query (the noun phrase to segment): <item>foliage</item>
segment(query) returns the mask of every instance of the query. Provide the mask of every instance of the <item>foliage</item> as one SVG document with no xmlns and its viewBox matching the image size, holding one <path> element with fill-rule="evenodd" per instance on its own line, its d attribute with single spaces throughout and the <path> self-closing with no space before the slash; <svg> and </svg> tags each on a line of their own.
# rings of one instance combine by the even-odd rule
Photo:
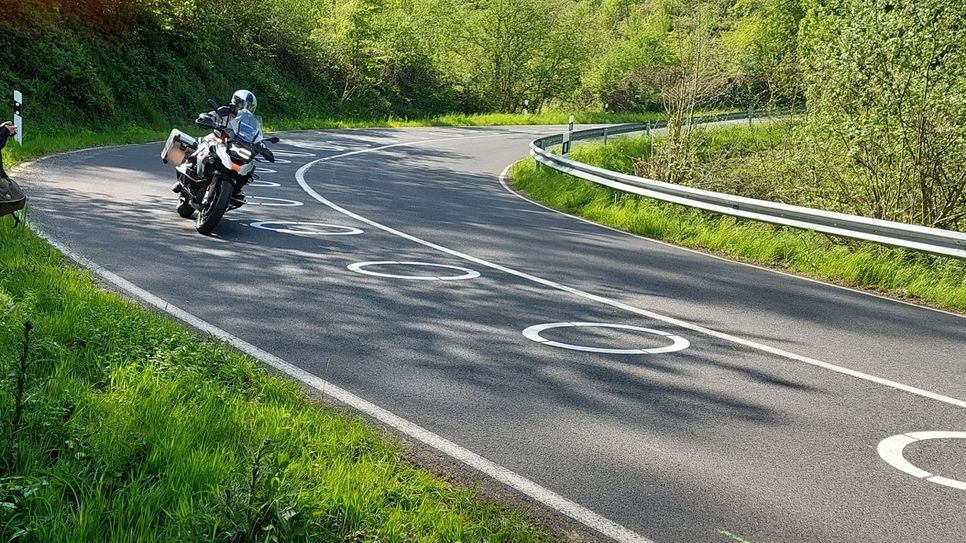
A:
<svg viewBox="0 0 966 543">
<path fill-rule="evenodd" d="M 810 113 L 807 129 L 802 133 L 813 150 L 814 183 L 831 199 L 869 216 L 953 229 L 966 225 L 966 3 L 941 0 L 812 0 L 803 27 L 804 82 Z"/>
<path fill-rule="evenodd" d="M 3 15 L 0 25 L 0 92 L 16 87 L 25 92 L 32 130 L 49 131 L 63 125 L 90 127 L 132 122 L 149 124 L 191 117 L 209 96 L 224 99 L 236 88 L 254 89 L 266 115 L 289 118 L 352 117 L 425 117 L 443 113 L 520 112 L 527 98 L 531 111 L 551 108 L 602 109 L 605 102 L 611 111 L 640 111 L 660 106 L 662 90 L 651 76 L 676 64 L 692 13 L 713 13 L 715 48 L 726 33 L 769 37 L 763 48 L 785 51 L 795 40 L 794 24 L 771 24 L 770 0 L 762 8 L 748 0 L 539 0 L 476 2 L 449 0 L 275 0 L 235 3 L 205 0 L 0 0 Z M 720 73 L 723 87 L 768 87 L 769 63 L 784 56 L 750 53 Z M 732 106 L 744 96 L 736 91 L 715 95 L 708 106 Z"/>
<path fill-rule="evenodd" d="M 801 0 L 737 0 L 731 8 L 731 15 L 736 21 L 735 25 L 723 35 L 722 42 L 728 55 L 732 55 L 737 74 L 734 90 L 740 97 L 740 101 L 763 109 L 772 108 L 779 104 L 797 104 L 802 100 L 800 84 L 800 63 L 798 53 L 798 28 L 804 16 L 804 10 Z"/>
</svg>

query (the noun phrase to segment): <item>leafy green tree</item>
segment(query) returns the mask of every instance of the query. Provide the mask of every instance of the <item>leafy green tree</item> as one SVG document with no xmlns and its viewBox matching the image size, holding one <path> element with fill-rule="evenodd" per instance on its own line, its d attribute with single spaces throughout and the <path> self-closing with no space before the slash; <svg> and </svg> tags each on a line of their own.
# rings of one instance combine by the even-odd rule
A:
<svg viewBox="0 0 966 543">
<path fill-rule="evenodd" d="M 831 195 L 855 210 L 879 218 L 908 221 L 935 227 L 956 228 L 966 222 L 966 54 L 966 3 L 931 0 L 810 0 L 802 28 L 802 52 L 805 88 L 810 113 L 807 135 L 817 156 L 816 169 Z"/>
<path fill-rule="evenodd" d="M 606 20 L 606 25 L 615 24 L 612 33 L 598 56 L 585 66 L 582 78 L 585 88 L 600 102 L 609 104 L 614 110 L 640 110 L 661 107 L 661 99 L 652 76 L 654 71 L 668 64 L 672 54 L 667 39 L 670 26 L 670 16 L 662 1 L 648 8 L 636 6 L 626 18 L 615 23 Z"/>
<path fill-rule="evenodd" d="M 735 26 L 723 36 L 723 46 L 731 58 L 730 63 L 734 66 L 737 92 L 747 95 L 748 102 L 767 106 L 798 101 L 801 97 L 800 70 L 798 59 L 798 28 L 804 15 L 804 9 L 800 0 L 737 0 L 730 11 Z"/>
</svg>

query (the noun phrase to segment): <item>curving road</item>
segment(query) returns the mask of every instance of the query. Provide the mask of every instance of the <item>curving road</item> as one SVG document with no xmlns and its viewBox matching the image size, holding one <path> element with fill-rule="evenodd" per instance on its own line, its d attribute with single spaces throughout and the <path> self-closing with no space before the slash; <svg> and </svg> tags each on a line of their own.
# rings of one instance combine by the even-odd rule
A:
<svg viewBox="0 0 966 543">
<path fill-rule="evenodd" d="M 966 541 L 966 318 L 730 262 L 603 228 L 541 208 L 504 189 L 499 177 L 506 166 L 525 154 L 527 142 L 552 127 L 481 129 L 396 129 L 283 133 L 283 162 L 248 193 L 256 204 L 227 214 L 215 237 L 205 238 L 175 214 L 171 172 L 158 161 L 158 145 L 109 148 L 53 157 L 20 171 L 32 199 L 32 218 L 49 235 L 105 270 L 274 356 L 420 427 L 418 438 L 445 446 L 535 497 L 622 541 L 732 541 L 737 536 L 753 542 Z"/>
</svg>

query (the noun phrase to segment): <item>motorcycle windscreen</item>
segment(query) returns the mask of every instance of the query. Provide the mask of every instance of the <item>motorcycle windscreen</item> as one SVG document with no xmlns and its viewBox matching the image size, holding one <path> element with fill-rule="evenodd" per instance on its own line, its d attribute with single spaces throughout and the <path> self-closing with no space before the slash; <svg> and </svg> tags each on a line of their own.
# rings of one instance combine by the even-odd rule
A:
<svg viewBox="0 0 966 543">
<path fill-rule="evenodd" d="M 236 115 L 229 124 L 228 128 L 234 135 L 239 140 L 245 143 L 253 144 L 261 140 L 261 123 L 260 119 L 247 110 L 243 110 Z"/>
</svg>

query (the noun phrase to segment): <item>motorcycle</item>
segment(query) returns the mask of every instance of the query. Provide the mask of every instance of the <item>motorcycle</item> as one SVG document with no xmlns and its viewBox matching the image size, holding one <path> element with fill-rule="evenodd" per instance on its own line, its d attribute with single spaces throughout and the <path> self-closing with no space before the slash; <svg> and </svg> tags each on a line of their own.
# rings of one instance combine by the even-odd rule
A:
<svg viewBox="0 0 966 543">
<path fill-rule="evenodd" d="M 240 190 L 252 180 L 257 178 L 255 171 L 259 156 L 270 162 L 276 161 L 274 155 L 265 143 L 279 143 L 278 137 L 263 138 L 259 117 L 246 110 L 238 111 L 236 115 L 230 106 L 221 106 L 209 99 L 208 104 L 212 111 L 200 115 L 196 121 L 197 126 L 213 131 L 207 136 L 198 140 L 176 129 L 172 131 L 161 153 L 162 162 L 175 168 L 177 181 L 172 190 L 179 195 L 178 214 L 184 218 L 192 218 L 197 210 L 196 229 L 200 233 L 208 236 L 212 233 L 226 211 L 239 208 L 246 203 Z"/>
</svg>

